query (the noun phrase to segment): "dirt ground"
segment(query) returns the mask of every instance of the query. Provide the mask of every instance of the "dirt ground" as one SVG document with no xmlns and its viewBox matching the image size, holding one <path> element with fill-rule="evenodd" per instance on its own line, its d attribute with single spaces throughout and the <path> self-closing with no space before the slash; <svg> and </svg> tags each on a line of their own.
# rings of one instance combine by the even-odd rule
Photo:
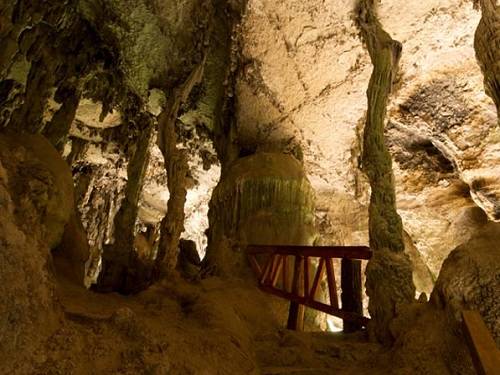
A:
<svg viewBox="0 0 500 375">
<path fill-rule="evenodd" d="M 386 368 L 374 373 L 373 361 L 384 350 L 376 344 L 368 342 L 363 333 L 348 335 L 330 333 L 292 332 L 282 328 L 283 324 L 272 312 L 274 299 L 242 281 L 212 278 L 193 284 L 180 279 L 166 281 L 134 296 L 93 293 L 61 277 L 57 279 L 59 300 L 64 310 L 64 318 L 59 327 L 50 337 L 35 348 L 32 362 L 20 364 L 15 372 L 43 374 L 180 374 L 212 375 L 219 374 L 328 374 L 333 372 L 343 374 L 358 374 L 389 373 Z"/>
<path fill-rule="evenodd" d="M 293 332 L 283 328 L 284 321 L 272 313 L 275 297 L 268 296 L 242 280 L 211 278 L 194 283 L 189 283 L 181 279 L 166 281 L 134 296 L 124 296 L 116 294 L 98 294 L 85 289 L 60 276 L 57 281 L 58 296 L 64 312 L 64 318 L 56 331 L 34 349 L 32 360 L 18 365 L 16 373 L 51 374 L 189 374 L 197 375 L 276 374 L 434 374 L 446 373 L 437 366 L 435 372 L 422 367 L 422 372 L 414 372 L 415 366 L 399 358 L 396 364 L 391 359 L 397 358 L 392 352 L 368 341 L 364 332 L 349 335 L 325 332 Z"/>
</svg>

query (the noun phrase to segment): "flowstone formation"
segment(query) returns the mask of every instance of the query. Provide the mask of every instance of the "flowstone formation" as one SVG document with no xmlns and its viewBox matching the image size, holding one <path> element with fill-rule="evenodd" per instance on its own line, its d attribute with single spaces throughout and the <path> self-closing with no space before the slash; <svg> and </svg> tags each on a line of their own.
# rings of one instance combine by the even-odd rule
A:
<svg viewBox="0 0 500 375">
<path fill-rule="evenodd" d="M 247 244 L 265 245 L 270 244 L 312 245 L 317 236 L 314 220 L 314 193 L 299 161 L 290 155 L 279 153 L 260 152 L 253 155 L 240 158 L 229 166 L 214 191 L 210 202 L 209 219 L 209 245 L 204 266 L 207 270 L 218 274 L 235 276 L 247 274 L 248 268 L 247 260 L 244 250 Z"/>
</svg>

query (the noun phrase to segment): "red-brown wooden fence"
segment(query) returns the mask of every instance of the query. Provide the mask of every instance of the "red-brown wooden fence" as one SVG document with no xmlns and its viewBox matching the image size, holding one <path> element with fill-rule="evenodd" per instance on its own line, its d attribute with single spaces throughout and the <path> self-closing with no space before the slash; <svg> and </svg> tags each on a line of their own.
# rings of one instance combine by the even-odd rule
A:
<svg viewBox="0 0 500 375">
<path fill-rule="evenodd" d="M 345 324 L 350 323 L 357 327 L 365 326 L 370 319 L 363 316 L 360 311 L 351 311 L 339 308 L 339 301 L 337 293 L 337 284 L 333 264 L 333 258 L 339 258 L 350 261 L 354 260 L 371 259 L 372 251 L 366 246 L 302 246 L 280 245 L 251 245 L 246 248 L 251 266 L 258 278 L 260 290 L 290 300 L 290 307 L 287 328 L 298 330 L 303 328 L 303 307 L 306 306 L 343 319 Z M 342 272 L 343 277 L 350 278 L 350 280 L 342 280 L 342 288 L 348 290 L 350 295 L 342 295 L 343 305 L 361 305 L 361 301 L 353 301 L 356 303 L 347 303 L 361 298 L 361 267 L 355 267 L 356 272 Z M 329 292 L 329 303 L 317 301 L 316 297 L 320 283 L 324 277 L 325 273 Z M 313 267 L 312 258 L 318 258 L 317 267 Z M 341 266 L 351 266 L 352 262 Z M 293 260 L 293 267 L 289 262 Z M 355 293 L 358 288 L 360 293 Z"/>
</svg>

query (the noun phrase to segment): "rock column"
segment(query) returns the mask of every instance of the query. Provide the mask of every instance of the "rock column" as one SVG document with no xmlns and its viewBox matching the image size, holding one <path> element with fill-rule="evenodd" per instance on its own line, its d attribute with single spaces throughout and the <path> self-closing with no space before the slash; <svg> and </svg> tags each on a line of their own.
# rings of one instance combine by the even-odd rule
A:
<svg viewBox="0 0 500 375">
<path fill-rule="evenodd" d="M 373 69 L 367 93 L 368 107 L 363 143 L 362 167 L 370 182 L 371 192 L 369 211 L 369 226 L 370 246 L 375 253 L 366 270 L 366 286 L 369 299 L 369 311 L 373 321 L 369 332 L 380 341 L 388 344 L 392 342 L 389 324 L 396 314 L 397 304 L 408 303 L 414 299 L 415 289 L 412 279 L 412 264 L 404 252 L 402 221 L 397 212 L 391 156 L 385 144 L 384 130 L 387 102 L 392 89 L 394 78 L 397 72 L 402 46 L 399 42 L 392 39 L 388 33 L 384 31 L 378 20 L 373 0 L 360 0 L 356 7 L 357 22 L 363 42 L 365 43 L 373 65 Z"/>
</svg>

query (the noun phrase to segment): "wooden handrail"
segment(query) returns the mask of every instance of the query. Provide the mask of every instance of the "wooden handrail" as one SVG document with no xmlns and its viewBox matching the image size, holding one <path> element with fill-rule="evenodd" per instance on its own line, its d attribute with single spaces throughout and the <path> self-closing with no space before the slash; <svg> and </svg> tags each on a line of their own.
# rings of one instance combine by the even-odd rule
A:
<svg viewBox="0 0 500 375">
<path fill-rule="evenodd" d="M 500 373 L 500 352 L 493 338 L 478 311 L 464 310 L 462 313 L 464 334 L 471 354 L 476 372 L 480 375 L 496 375 Z"/>
<path fill-rule="evenodd" d="M 296 255 L 312 257 L 344 258 L 366 260 L 372 258 L 372 252 L 370 248 L 365 246 L 313 246 L 291 245 L 249 245 L 247 248 L 247 254 L 272 254 L 270 253 L 285 255 Z"/>
<path fill-rule="evenodd" d="M 268 286 L 261 286 L 260 289 L 266 292 L 289 300 L 315 309 L 331 315 L 336 316 L 343 319 L 356 322 L 362 326 L 366 326 L 370 319 L 361 315 L 355 313 L 332 307 L 332 306 L 313 300 L 307 300 L 307 298 L 302 297 L 295 295 L 292 293 L 284 292 Z"/>
<path fill-rule="evenodd" d="M 251 265 L 259 281 L 259 288 L 265 292 L 291 301 L 287 328 L 297 330 L 302 329 L 303 324 L 304 306 L 312 308 L 340 318 L 344 320 L 344 327 L 345 331 L 352 331 L 368 324 L 369 318 L 362 316 L 361 293 L 361 268 L 359 264 L 359 259 L 370 259 L 373 253 L 367 246 L 318 246 L 284 245 L 249 245 L 246 250 Z M 332 259 L 341 257 L 343 270 L 342 287 L 343 291 L 342 298 L 343 306 L 348 306 L 352 308 L 349 312 L 346 308 L 340 309 Z M 325 275 L 327 280 L 330 300 L 330 304 L 320 302 L 315 299 L 319 284 Z M 317 269 L 313 268 L 309 258 L 319 258 Z M 291 256 L 295 258 L 294 267 L 288 267 L 287 258 Z M 258 257 L 266 259 L 261 266 Z M 344 272 L 346 268 L 352 272 Z"/>
</svg>

